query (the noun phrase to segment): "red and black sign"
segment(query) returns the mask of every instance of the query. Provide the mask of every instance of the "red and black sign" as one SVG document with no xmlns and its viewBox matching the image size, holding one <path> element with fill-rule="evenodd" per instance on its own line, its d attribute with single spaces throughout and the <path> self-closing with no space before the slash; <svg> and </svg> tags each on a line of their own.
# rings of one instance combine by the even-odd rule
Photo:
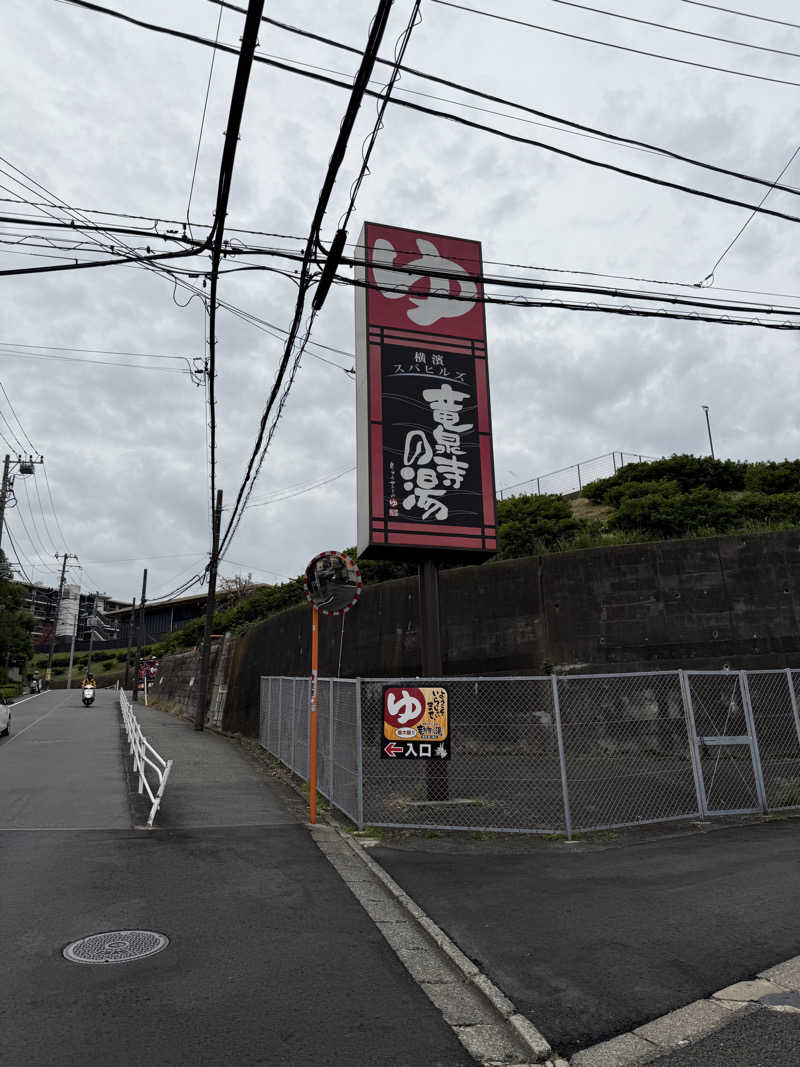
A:
<svg viewBox="0 0 800 1067">
<path fill-rule="evenodd" d="M 407 759 L 450 760 L 448 690 L 441 686 L 430 686 L 418 687 L 410 686 L 383 686 L 383 732 L 381 754 L 381 759 Z"/>
<path fill-rule="evenodd" d="M 366 223 L 358 250 L 365 263 L 358 271 L 357 305 L 358 399 L 359 554 L 381 558 L 418 556 L 489 555 L 496 551 L 495 498 L 480 243 Z"/>
</svg>

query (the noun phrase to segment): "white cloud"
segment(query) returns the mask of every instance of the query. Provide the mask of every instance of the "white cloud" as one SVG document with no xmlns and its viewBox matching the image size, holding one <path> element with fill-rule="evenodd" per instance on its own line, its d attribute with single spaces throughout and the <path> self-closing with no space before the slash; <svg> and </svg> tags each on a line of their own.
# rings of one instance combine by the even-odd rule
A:
<svg viewBox="0 0 800 1067">
<path fill-rule="evenodd" d="M 649 454 L 706 448 L 701 402 L 710 404 L 718 453 L 746 459 L 797 455 L 800 445 L 794 410 L 800 384 L 794 335 L 581 313 L 489 307 L 488 315 L 498 483 L 503 485 L 621 447 Z M 352 239 L 364 218 L 480 238 L 487 260 L 699 282 L 747 215 L 741 211 L 650 186 L 402 109 L 389 109 L 352 224 Z M 9 357 L 3 359 L 2 380 L 33 442 L 44 452 L 66 544 L 32 498 L 44 545 L 30 545 L 16 513 L 9 516 L 12 534 L 39 577 L 56 566 L 47 535 L 86 561 L 85 587 L 99 583 L 113 596 L 128 597 L 138 590 L 143 565 L 154 595 L 195 571 L 208 545 L 208 489 L 202 392 L 178 374 Z M 180 220 L 185 214 L 211 52 L 49 0 L 11 0 L 4 12 L 5 47 L 0 101 L 5 157 L 73 205 Z M 794 148 L 793 89 L 635 57 L 426 4 L 406 60 L 410 65 L 569 117 L 773 178 Z M 120 268 L 2 280 L 0 341 L 197 357 L 203 354 L 204 314 L 200 301 L 176 307 L 170 283 L 140 269 Z M 307 229 L 347 97 L 342 91 L 258 65 L 252 73 L 227 225 L 302 236 Z M 308 354 L 252 500 L 265 500 L 336 473 L 355 463 L 355 392 L 351 378 Z M 354 474 L 309 493 L 248 511 L 229 554 L 259 577 L 297 574 L 316 551 L 355 542 Z M 218 321 L 218 483 L 232 504 L 281 353 L 281 343 L 221 310 Z M 553 8 L 530 20 L 711 63 L 792 78 L 791 61 Z M 794 293 L 798 257 L 795 225 L 760 217 L 717 271 L 717 283 L 745 289 Z M 463 114 L 600 159 L 753 200 L 758 190 L 653 156 L 466 110 Z M 193 199 L 192 218 L 210 221 L 235 60 L 218 54 Z M 374 0 L 298 1 L 282 5 L 279 18 L 355 45 L 364 43 Z M 221 297 L 284 328 L 289 324 L 296 292 L 292 283 L 273 274 L 225 275 Z M 118 0 L 117 8 L 143 18 L 213 37 L 219 8 L 194 1 Z M 264 26 L 260 50 L 353 74 L 355 58 Z M 350 352 L 353 347 L 353 291 L 334 286 L 316 328 L 315 339 Z M 344 207 L 375 112 L 370 101 L 363 107 L 324 227 L 331 234 Z M 686 6 L 681 24 L 785 47 L 784 34 Z M 1 267 L 44 264 L 4 244 Z M 241 18 L 226 11 L 220 39 L 237 44 Z M 404 75 L 399 86 L 455 97 L 457 93 Z M 408 5 L 396 4 L 387 40 L 392 43 L 407 19 Z M 532 18 L 525 0 L 507 0 L 502 10 L 518 18 Z M 797 197 L 774 194 L 769 204 L 796 212 Z M 0 174 L 0 196 L 16 195 L 21 188 Z M 792 4 L 774 3 L 775 17 L 793 17 Z M 639 15 L 634 0 L 619 0 L 617 10 Z M 651 17 L 676 16 L 672 5 L 661 3 Z M 349 368 L 350 357 L 318 351 Z"/>
</svg>

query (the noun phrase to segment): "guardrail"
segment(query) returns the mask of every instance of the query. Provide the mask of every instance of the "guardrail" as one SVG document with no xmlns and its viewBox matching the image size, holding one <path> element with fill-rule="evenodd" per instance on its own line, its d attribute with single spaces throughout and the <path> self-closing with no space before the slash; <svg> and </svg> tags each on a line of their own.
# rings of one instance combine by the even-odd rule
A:
<svg viewBox="0 0 800 1067">
<path fill-rule="evenodd" d="M 139 775 L 138 791 L 141 795 L 145 791 L 151 802 L 151 807 L 147 822 L 147 827 L 152 827 L 161 802 L 173 763 L 173 760 L 165 760 L 147 741 L 135 716 L 124 690 L 120 689 L 120 706 L 130 747 L 134 772 Z M 157 779 L 157 785 L 155 791 L 148 781 L 146 775 L 147 766 L 154 771 Z"/>
</svg>

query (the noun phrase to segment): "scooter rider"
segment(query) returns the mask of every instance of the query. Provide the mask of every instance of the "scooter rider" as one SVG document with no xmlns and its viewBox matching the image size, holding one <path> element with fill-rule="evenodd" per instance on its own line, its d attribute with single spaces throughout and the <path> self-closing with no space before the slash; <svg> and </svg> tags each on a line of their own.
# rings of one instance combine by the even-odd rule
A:
<svg viewBox="0 0 800 1067">
<path fill-rule="evenodd" d="M 87 673 L 82 682 L 82 689 L 88 686 L 96 688 L 96 681 L 94 675 L 90 672 L 87 671 Z"/>
</svg>

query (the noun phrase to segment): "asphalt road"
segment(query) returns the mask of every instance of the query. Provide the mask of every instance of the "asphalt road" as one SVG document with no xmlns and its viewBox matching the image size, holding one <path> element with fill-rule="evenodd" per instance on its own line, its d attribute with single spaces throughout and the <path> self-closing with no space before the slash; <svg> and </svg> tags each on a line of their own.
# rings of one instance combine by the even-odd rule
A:
<svg viewBox="0 0 800 1067">
<path fill-rule="evenodd" d="M 54 690 L 15 702 L 12 708 L 11 735 L 0 739 L 0 829 L 75 828 L 129 828 L 131 823 L 124 779 L 121 772 L 119 727 L 112 710 L 112 696 L 101 691 L 88 709 L 82 705 L 81 689 Z"/>
<path fill-rule="evenodd" d="M 501 987 L 563 1056 L 610 1038 L 800 953 L 797 901 L 800 894 L 800 823 L 786 820 L 629 844 L 496 846 L 490 841 L 456 843 L 438 840 L 429 846 L 375 847 L 371 854 L 433 919 Z"/>
<path fill-rule="evenodd" d="M 168 786 L 160 830 L 133 830 L 138 808 L 128 808 L 118 714 L 114 695 L 100 692 L 95 707 L 84 712 L 77 693 L 48 693 L 15 707 L 10 740 L 0 740 L 0 1061 L 19 1067 L 157 1063 L 167 1065 L 361 1065 L 467 1067 L 472 1061 L 301 825 L 304 812 L 232 744 L 216 736 L 195 734 L 190 725 L 142 708 L 144 729 L 175 761 L 174 779 Z M 116 929 L 151 929 L 168 935 L 171 944 L 156 956 L 122 965 L 81 965 L 65 961 L 61 949 L 73 939 Z"/>
<path fill-rule="evenodd" d="M 800 1015 L 777 1013 L 762 1008 L 757 1013 L 736 1020 L 729 1025 L 694 1044 L 653 1061 L 653 1067 L 796 1067 L 800 1059 Z"/>
</svg>

